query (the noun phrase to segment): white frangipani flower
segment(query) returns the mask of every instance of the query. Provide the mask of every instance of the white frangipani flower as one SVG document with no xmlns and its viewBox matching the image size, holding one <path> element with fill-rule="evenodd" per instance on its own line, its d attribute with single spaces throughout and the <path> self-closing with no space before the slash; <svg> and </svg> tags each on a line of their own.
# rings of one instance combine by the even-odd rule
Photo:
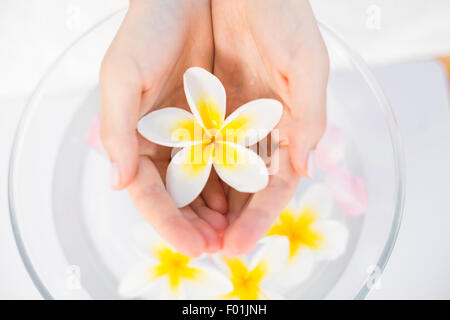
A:
<svg viewBox="0 0 450 320">
<path fill-rule="evenodd" d="M 213 166 L 219 177 L 225 182 L 238 191 L 253 193 L 262 189 L 268 184 L 268 171 L 263 160 L 254 152 L 246 147 L 254 144 L 268 135 L 281 118 L 283 107 L 279 101 L 271 99 L 260 99 L 249 102 L 238 108 L 225 119 L 226 111 L 226 95 L 225 90 L 219 79 L 204 69 L 194 66 L 186 71 L 183 78 L 185 94 L 192 114 L 180 108 L 163 108 L 150 113 L 139 121 L 138 130 L 145 138 L 153 142 L 164 146 L 182 148 L 173 158 L 168 167 L 166 177 L 166 186 L 169 193 L 178 207 L 185 206 L 194 200 L 201 192 L 207 181 Z"/>
<path fill-rule="evenodd" d="M 269 231 L 263 242 L 270 242 L 273 236 L 277 238 L 281 236 L 287 238 L 289 242 L 289 257 L 283 269 L 283 272 L 279 274 L 277 281 L 280 287 L 286 289 L 291 288 L 305 280 L 310 274 L 316 262 L 320 260 L 333 260 L 340 256 L 345 250 L 348 239 L 348 231 L 344 224 L 328 218 L 332 211 L 333 198 L 331 192 L 327 186 L 323 184 L 315 184 L 308 189 L 297 202 L 293 202 L 286 208 L 282 212 Z"/>
<path fill-rule="evenodd" d="M 151 299 L 216 299 L 221 297 L 232 289 L 232 285 L 222 272 L 203 259 L 193 259 L 179 253 L 173 249 L 167 244 L 146 224 L 138 225 L 134 230 L 133 237 L 138 250 L 143 255 L 143 260 L 128 271 L 122 279 L 118 290 L 120 295 L 125 298 L 132 298 L 141 297 Z"/>
<path fill-rule="evenodd" d="M 227 257 L 215 255 L 214 260 L 219 267 L 223 270 L 230 280 L 233 286 L 222 298 L 228 299 L 251 300 L 284 299 L 277 290 L 279 286 L 278 282 L 279 274 L 283 272 L 289 256 L 289 243 L 285 237 L 275 237 L 270 237 L 270 241 L 266 241 L 259 246 L 254 253 L 238 257 Z"/>
</svg>

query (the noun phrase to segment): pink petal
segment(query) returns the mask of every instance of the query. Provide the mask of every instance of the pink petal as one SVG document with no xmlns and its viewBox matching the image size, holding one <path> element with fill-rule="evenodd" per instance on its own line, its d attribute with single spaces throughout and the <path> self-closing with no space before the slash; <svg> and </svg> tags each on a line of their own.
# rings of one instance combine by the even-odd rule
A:
<svg viewBox="0 0 450 320">
<path fill-rule="evenodd" d="M 345 136 L 344 132 L 333 124 L 328 124 L 325 132 L 322 138 L 319 142 L 316 148 L 315 153 L 315 158 L 317 167 L 324 169 L 332 169 L 336 167 L 342 159 L 344 155 L 345 149 Z"/>
<path fill-rule="evenodd" d="M 368 203 L 365 185 L 363 178 L 358 176 L 354 176 L 345 169 L 343 168 L 335 168 L 327 173 L 326 182 L 331 188 L 335 199 L 338 205 L 344 214 L 352 216 L 357 216 L 361 215 L 366 211 Z"/>
<path fill-rule="evenodd" d="M 87 144 L 93 149 L 104 156 L 106 154 L 105 150 L 102 145 L 100 135 L 100 118 L 101 117 L 97 116 L 92 123 L 88 131 L 87 138 Z"/>
</svg>

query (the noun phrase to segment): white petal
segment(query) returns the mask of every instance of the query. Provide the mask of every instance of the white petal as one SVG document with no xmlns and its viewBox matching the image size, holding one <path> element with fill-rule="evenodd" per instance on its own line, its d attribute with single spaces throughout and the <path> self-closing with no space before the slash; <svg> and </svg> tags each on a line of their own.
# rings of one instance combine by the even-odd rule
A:
<svg viewBox="0 0 450 320">
<path fill-rule="evenodd" d="M 271 130 L 275 127 L 280 120 L 283 110 L 283 106 L 279 101 L 272 99 L 257 99 L 243 105 L 233 112 L 225 121 L 224 125 L 221 130 L 221 134 L 224 136 L 226 141 L 248 146 L 252 145 L 259 141 L 268 135 Z"/>
<path fill-rule="evenodd" d="M 366 211 L 368 204 L 367 192 L 364 179 L 361 177 L 352 175 L 347 169 L 341 168 L 337 168 L 328 171 L 326 176 L 325 181 L 332 191 L 335 200 L 343 213 L 352 216 L 360 216 Z"/>
<path fill-rule="evenodd" d="M 223 257 L 221 254 L 217 253 L 213 254 L 208 256 L 215 267 L 216 267 L 223 273 L 227 275 L 229 274 L 229 269 L 227 265 L 223 259 Z"/>
<path fill-rule="evenodd" d="M 345 136 L 344 131 L 332 124 L 328 123 L 326 130 L 324 134 L 321 139 L 317 145 L 315 152 L 315 161 L 318 167 L 323 169 L 328 170 L 336 168 L 344 157 L 345 153 Z"/>
<path fill-rule="evenodd" d="M 231 281 L 226 277 L 224 273 L 219 271 L 218 269 L 206 264 L 206 262 L 197 260 L 192 262 L 190 266 L 196 268 L 200 270 L 199 278 L 194 281 L 186 281 L 185 284 L 186 299 L 217 299 L 221 298 L 226 294 L 232 291 L 233 287 Z"/>
<path fill-rule="evenodd" d="M 221 179 L 237 191 L 252 193 L 262 190 L 268 185 L 268 171 L 264 162 L 256 153 L 249 149 L 239 145 L 228 143 L 215 143 L 214 158 L 214 168 Z"/>
<path fill-rule="evenodd" d="M 322 219 L 327 217 L 331 214 L 333 203 L 333 198 L 332 193 L 329 187 L 321 183 L 317 183 L 310 187 L 301 195 L 297 205 L 294 205 L 295 213 L 300 214 L 303 209 L 308 208 L 312 209 L 316 215 L 318 219 Z"/>
<path fill-rule="evenodd" d="M 345 225 L 339 222 L 332 220 L 324 220 L 315 222 L 313 227 L 319 232 L 323 235 L 323 242 L 320 246 L 317 252 L 317 259 L 323 259 L 332 260 L 337 258 L 344 253 L 347 245 L 348 239 L 348 231 Z"/>
<path fill-rule="evenodd" d="M 214 266 L 222 273 L 226 276 L 229 277 L 231 274 L 229 266 L 225 260 L 228 258 L 234 259 L 235 258 L 239 259 L 242 263 L 248 267 L 250 265 L 251 259 L 253 252 L 250 252 L 250 253 L 242 255 L 235 256 L 229 257 L 220 255 L 222 254 L 217 253 L 209 256 Z"/>
<path fill-rule="evenodd" d="M 169 280 L 167 276 L 163 276 L 151 280 L 151 282 L 154 282 L 152 290 L 146 290 L 140 297 L 144 299 L 153 300 L 172 300 L 185 299 L 186 297 L 183 282 L 179 287 L 177 293 L 170 289 Z"/>
<path fill-rule="evenodd" d="M 165 287 L 163 279 L 159 278 L 155 279 L 150 279 L 150 270 L 154 265 L 147 262 L 143 262 L 136 265 L 127 272 L 125 276 L 121 279 L 120 284 L 118 290 L 120 296 L 124 298 L 134 298 L 144 296 L 155 298 L 161 295 L 162 291 L 167 291 L 169 287 Z"/>
<path fill-rule="evenodd" d="M 286 298 L 279 293 L 271 290 L 263 289 L 261 295 L 261 299 L 270 300 L 286 300 Z"/>
<path fill-rule="evenodd" d="M 314 268 L 316 260 L 314 252 L 308 248 L 303 247 L 292 257 L 288 261 L 283 271 L 284 272 L 279 273 L 278 277 L 270 279 L 272 280 L 270 284 L 266 284 L 266 286 L 276 289 L 281 292 L 285 292 L 291 290 L 295 286 L 300 284 L 306 280 L 311 274 Z"/>
<path fill-rule="evenodd" d="M 132 227 L 132 235 L 133 241 L 136 247 L 143 256 L 154 261 L 156 260 L 156 257 L 154 256 L 155 248 L 162 246 L 168 246 L 157 233 L 149 224 L 145 223 L 140 223 Z"/>
<path fill-rule="evenodd" d="M 289 256 L 289 242 L 287 238 L 283 236 L 269 236 L 262 239 L 261 242 L 264 246 L 260 252 L 256 254 L 252 265 L 254 265 L 258 260 L 262 256 L 270 267 L 267 275 L 263 280 L 261 285 L 272 291 L 282 292 L 292 288 L 292 286 L 298 284 L 306 279 L 310 274 L 314 264 L 314 259 L 309 249 L 301 249 L 296 255 L 291 258 Z"/>
<path fill-rule="evenodd" d="M 151 112 L 142 118 L 138 123 L 138 132 L 147 139 L 157 144 L 172 147 L 181 147 L 189 145 L 194 141 L 202 141 L 204 133 L 203 129 L 192 114 L 180 108 L 165 108 Z"/>
<path fill-rule="evenodd" d="M 209 72 L 199 67 L 194 67 L 188 69 L 184 74 L 184 88 L 187 100 L 192 112 L 205 129 L 218 129 L 221 127 L 224 120 L 226 109 L 226 94 L 223 86 L 219 79 Z"/>
<path fill-rule="evenodd" d="M 268 273 L 264 279 L 269 279 L 274 276 L 278 273 L 283 270 L 288 260 L 289 254 L 289 242 L 287 238 L 283 236 L 268 236 L 270 237 L 265 237 L 260 241 L 261 245 L 256 251 L 252 257 L 249 264 L 249 268 L 252 269 L 256 267 L 261 261 L 266 265 L 268 269 Z"/>
<path fill-rule="evenodd" d="M 169 164 L 166 175 L 166 185 L 168 192 L 178 207 L 182 207 L 187 205 L 195 199 L 200 194 L 206 183 L 210 174 L 212 163 L 212 144 L 206 146 L 201 144 L 197 144 L 189 147 L 186 147 L 175 155 Z"/>
<path fill-rule="evenodd" d="M 96 116 L 92 123 L 91 124 L 89 130 L 88 128 L 87 141 L 88 145 L 94 150 L 98 152 L 101 155 L 106 155 L 106 152 L 102 144 L 101 138 L 100 135 L 100 129 L 101 125 L 100 116 Z"/>
</svg>

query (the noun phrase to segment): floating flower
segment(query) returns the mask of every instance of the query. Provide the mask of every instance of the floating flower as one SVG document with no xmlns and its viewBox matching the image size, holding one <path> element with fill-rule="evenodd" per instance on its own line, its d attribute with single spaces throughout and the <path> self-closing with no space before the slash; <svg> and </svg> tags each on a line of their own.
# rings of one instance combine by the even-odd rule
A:
<svg viewBox="0 0 450 320">
<path fill-rule="evenodd" d="M 343 131 L 336 126 L 332 124 L 328 124 L 324 134 L 318 144 L 314 152 L 314 156 L 317 167 L 326 170 L 332 169 L 337 167 L 340 163 L 344 157 L 345 151 L 345 135 Z"/>
<path fill-rule="evenodd" d="M 260 99 L 249 102 L 240 107 L 225 119 L 226 109 L 226 96 L 224 87 L 216 77 L 202 68 L 195 67 L 187 70 L 183 78 L 186 97 L 192 114 L 180 108 L 165 108 L 150 113 L 139 121 L 138 130 L 145 138 L 153 142 L 164 146 L 182 148 L 172 159 L 168 167 L 166 175 L 166 187 L 177 206 L 182 207 L 193 201 L 201 192 L 207 181 L 213 167 L 222 180 L 238 191 L 253 193 L 262 189 L 268 184 L 268 171 L 263 160 L 254 152 L 246 147 L 254 144 L 268 135 L 281 118 L 283 108 L 280 102 L 272 99 Z"/>
<path fill-rule="evenodd" d="M 143 257 L 143 261 L 132 268 L 123 278 L 119 287 L 119 293 L 122 297 L 127 298 L 143 297 L 151 299 L 212 299 L 221 297 L 232 289 L 231 283 L 223 274 L 204 259 L 193 259 L 179 253 L 166 244 L 148 225 L 144 224 L 137 227 L 134 231 L 134 239 L 138 249 Z"/>
<path fill-rule="evenodd" d="M 277 282 L 281 288 L 287 289 L 305 280 L 310 274 L 316 262 L 320 260 L 333 260 L 340 256 L 345 250 L 348 238 L 348 232 L 344 224 L 328 218 L 331 213 L 332 207 L 332 196 L 330 190 L 324 184 L 316 184 L 308 189 L 297 203 L 293 202 L 281 212 L 280 216 L 268 232 L 268 236 L 264 241 L 271 241 L 271 236 L 278 236 L 286 237 L 289 242 L 289 256 L 282 273 L 280 273 Z"/>
<path fill-rule="evenodd" d="M 361 177 L 352 175 L 349 171 L 343 168 L 335 168 L 327 173 L 325 180 L 327 184 L 331 189 L 335 200 L 343 213 L 350 216 L 360 216 L 366 211 L 368 204 L 367 194 L 364 181 Z"/>
<path fill-rule="evenodd" d="M 86 139 L 89 146 L 90 147 L 97 152 L 102 155 L 106 154 L 105 150 L 102 144 L 100 136 L 100 116 L 96 116 L 89 128 L 88 131 Z"/>
<path fill-rule="evenodd" d="M 279 285 L 277 282 L 280 273 L 283 273 L 289 253 L 289 244 L 286 238 L 282 237 L 271 237 L 270 241 L 263 241 L 254 253 L 238 257 L 234 257 L 214 256 L 215 263 L 223 270 L 230 280 L 233 286 L 232 290 L 229 290 L 222 298 L 228 299 L 251 300 L 284 299 L 277 291 Z"/>
<path fill-rule="evenodd" d="M 308 165 L 308 169 L 313 170 L 315 164 L 317 168 L 325 170 L 325 182 L 331 189 L 335 200 L 343 213 L 350 216 L 358 216 L 363 214 L 367 208 L 367 197 L 364 178 L 351 174 L 347 169 L 343 168 L 341 163 L 345 155 L 345 134 L 343 130 L 332 124 L 328 124 L 325 132 L 318 144 L 314 154 L 314 162 Z"/>
</svg>

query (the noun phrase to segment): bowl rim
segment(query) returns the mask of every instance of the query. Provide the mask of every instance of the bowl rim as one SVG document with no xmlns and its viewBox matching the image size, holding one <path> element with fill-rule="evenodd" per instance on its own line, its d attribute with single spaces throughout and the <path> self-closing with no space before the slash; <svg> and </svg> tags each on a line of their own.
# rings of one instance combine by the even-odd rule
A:
<svg viewBox="0 0 450 320">
<path fill-rule="evenodd" d="M 391 227 L 388 237 L 376 264 L 380 276 L 384 270 L 395 245 L 403 215 L 405 195 L 405 165 L 402 141 L 396 118 L 391 106 L 380 85 L 368 66 L 358 54 L 348 46 L 338 34 L 323 22 L 318 21 L 319 26 L 333 37 L 345 50 L 353 67 L 361 74 L 366 83 L 372 91 L 381 108 L 388 126 L 391 145 L 393 150 L 396 199 Z M 17 126 L 14 137 L 9 160 L 8 181 L 8 199 L 10 218 L 10 222 L 17 248 L 23 263 L 34 285 L 44 299 L 54 299 L 50 292 L 39 276 L 29 256 L 20 232 L 19 224 L 16 214 L 14 187 L 15 166 L 18 158 L 17 153 L 21 146 L 26 130 L 26 125 L 32 115 L 33 103 L 40 94 L 47 80 L 69 51 L 88 35 L 117 15 L 125 11 L 128 7 L 123 7 L 110 13 L 88 28 L 61 52 L 42 76 L 33 92 L 28 99 Z M 372 287 L 371 283 L 372 279 L 370 273 L 353 299 L 364 299 L 370 291 Z"/>
</svg>

